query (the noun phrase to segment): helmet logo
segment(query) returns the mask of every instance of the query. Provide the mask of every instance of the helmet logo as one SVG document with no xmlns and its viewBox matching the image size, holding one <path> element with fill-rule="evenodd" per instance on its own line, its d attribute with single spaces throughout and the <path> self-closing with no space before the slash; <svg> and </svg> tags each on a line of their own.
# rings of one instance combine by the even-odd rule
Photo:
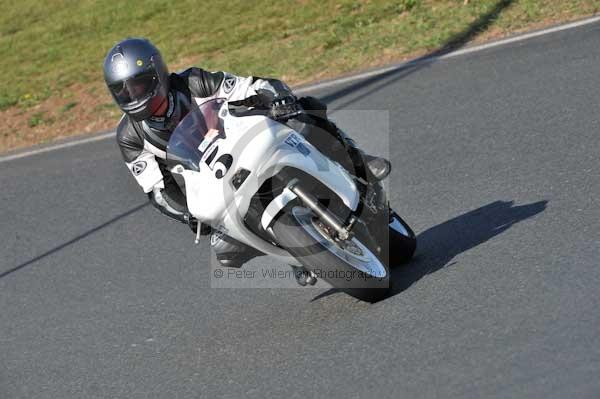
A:
<svg viewBox="0 0 600 399">
<path fill-rule="evenodd" d="M 120 75 L 124 75 L 126 72 L 128 68 L 128 64 L 124 57 L 125 56 L 121 53 L 116 53 L 112 55 L 111 60 L 112 66 L 111 68 L 114 73 Z"/>
<path fill-rule="evenodd" d="M 143 61 L 140 59 L 139 59 L 136 61 L 136 65 L 139 67 L 143 66 Z"/>
</svg>

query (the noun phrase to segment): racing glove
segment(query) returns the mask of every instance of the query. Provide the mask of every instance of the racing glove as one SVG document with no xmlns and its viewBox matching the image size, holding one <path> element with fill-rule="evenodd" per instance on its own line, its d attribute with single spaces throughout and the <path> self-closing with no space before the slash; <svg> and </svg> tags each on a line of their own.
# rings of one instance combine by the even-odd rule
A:
<svg viewBox="0 0 600 399">
<path fill-rule="evenodd" d="M 274 98 L 270 105 L 270 111 L 269 113 L 270 117 L 278 121 L 286 121 L 300 115 L 302 109 L 298 103 L 296 97 L 292 95 L 282 97 L 278 97 Z"/>
</svg>

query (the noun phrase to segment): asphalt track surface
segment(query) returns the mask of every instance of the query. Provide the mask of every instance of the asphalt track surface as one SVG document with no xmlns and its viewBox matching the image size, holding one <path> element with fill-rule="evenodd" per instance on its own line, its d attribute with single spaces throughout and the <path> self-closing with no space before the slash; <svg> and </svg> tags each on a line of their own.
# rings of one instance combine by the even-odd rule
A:
<svg viewBox="0 0 600 399">
<path fill-rule="evenodd" d="M 457 57 L 419 65 L 319 92 L 335 108 L 376 111 L 335 114 L 338 121 L 368 150 L 389 153 L 395 168 L 388 184 L 393 206 L 409 221 L 418 235 L 419 250 L 413 263 L 393 270 L 394 292 L 376 305 L 359 302 L 320 283 L 317 288 L 217 288 L 207 240 L 195 247 L 187 227 L 167 221 L 150 207 L 123 165 L 113 140 L 104 140 L 6 162 L 0 165 L 2 252 L 0 263 L 0 398 L 134 398 L 395 397 L 596 398 L 600 396 L 600 247 L 599 204 L 600 24 L 595 24 Z M 279 266 L 263 260 L 251 262 L 248 271 Z M 266 283 L 292 287 L 288 281 Z"/>
</svg>

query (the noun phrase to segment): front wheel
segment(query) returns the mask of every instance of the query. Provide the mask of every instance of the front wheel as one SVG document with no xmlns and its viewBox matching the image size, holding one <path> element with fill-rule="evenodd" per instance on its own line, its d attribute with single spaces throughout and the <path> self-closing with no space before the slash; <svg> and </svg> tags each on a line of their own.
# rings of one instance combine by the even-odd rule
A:
<svg viewBox="0 0 600 399">
<path fill-rule="evenodd" d="M 389 288 L 390 278 L 388 266 L 376 254 L 379 250 L 369 237 L 356 235 L 348 240 L 336 240 L 328 227 L 316 217 L 310 209 L 299 205 L 294 205 L 277 219 L 272 227 L 273 233 L 280 244 L 306 268 L 335 287 L 361 300 L 372 302 L 376 301 L 385 296 Z"/>
</svg>

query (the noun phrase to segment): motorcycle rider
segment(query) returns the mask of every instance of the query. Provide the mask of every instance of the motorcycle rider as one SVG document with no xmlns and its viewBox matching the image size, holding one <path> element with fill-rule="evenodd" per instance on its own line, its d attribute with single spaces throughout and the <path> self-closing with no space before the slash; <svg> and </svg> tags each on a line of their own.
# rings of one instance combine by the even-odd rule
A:
<svg viewBox="0 0 600 399">
<path fill-rule="evenodd" d="M 117 128 L 117 141 L 126 165 L 153 205 L 162 213 L 178 221 L 189 224 L 194 232 L 199 228 L 204 235 L 211 234 L 211 245 L 219 262 L 224 266 L 238 267 L 261 253 L 195 220 L 188 212 L 184 195 L 166 167 L 166 148 L 171 134 L 179 122 L 187 113 L 193 101 L 200 103 L 213 98 L 225 98 L 229 101 L 284 110 L 296 100 L 288 86 L 279 80 L 254 77 L 239 77 L 223 71 L 209 72 L 200 68 L 192 67 L 180 73 L 170 73 L 158 49 L 148 40 L 141 38 L 126 38 L 111 48 L 104 61 L 104 78 L 109 90 L 115 101 L 124 113 Z M 297 101 L 312 116 L 307 120 L 314 128 L 310 129 L 316 141 L 320 141 L 318 135 L 330 135 L 338 145 L 337 150 L 316 145 L 321 151 L 330 156 L 340 148 L 353 159 L 362 158 L 372 177 L 379 180 L 388 175 L 391 167 L 389 161 L 362 153 L 350 138 L 327 119 L 326 106 L 314 97 L 304 97 Z"/>
</svg>

